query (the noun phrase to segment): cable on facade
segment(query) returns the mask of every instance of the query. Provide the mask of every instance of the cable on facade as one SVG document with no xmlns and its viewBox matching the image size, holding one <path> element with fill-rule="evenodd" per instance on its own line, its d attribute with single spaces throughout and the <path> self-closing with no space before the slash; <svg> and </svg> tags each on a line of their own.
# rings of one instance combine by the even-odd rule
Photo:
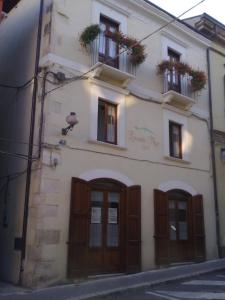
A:
<svg viewBox="0 0 225 300">
<path fill-rule="evenodd" d="M 23 175 L 26 174 L 27 170 L 27 167 L 26 169 L 20 172 L 15 173 L 6 175 L 7 176 L 0 177 L 0 180 L 5 179 L 7 179 L 8 182 L 10 182 L 17 179 L 18 178 Z M 5 183 L 1 186 L 0 191 L 0 193 L 4 191 L 5 188 L 7 183 Z M 37 169 L 32 169 L 32 172 L 37 171 L 42 169 L 40 168 L 35 168 Z"/>
<path fill-rule="evenodd" d="M 0 137 L 0 142 L 3 141 L 1 142 L 15 143 L 16 144 L 29 145 L 29 143 L 27 142 L 19 141 L 11 139 L 4 138 Z M 33 146 L 39 146 L 37 144 L 33 144 Z"/>
<path fill-rule="evenodd" d="M 123 49 L 122 51 L 118 53 L 115 57 L 107 59 L 104 63 L 101 63 L 89 69 L 89 70 L 78 76 L 72 77 L 65 82 L 65 83 L 46 92 L 46 95 L 60 88 L 64 87 L 64 86 L 73 82 L 77 80 L 79 80 L 83 78 L 88 74 L 101 66 L 110 62 L 116 58 L 120 57 L 120 55 L 128 51 L 128 49 Z M 147 35 L 143 38 L 139 40 L 130 47 L 131 48 L 132 48 L 139 44 L 143 41 L 151 37 L 165 28 L 176 21 L 187 13 L 201 4 L 207 0 L 202 0 L 196 4 L 182 13 L 176 17 L 174 16 L 172 20 L 169 21 L 163 25 Z"/>
<path fill-rule="evenodd" d="M 29 161 L 34 161 L 38 159 L 38 157 L 29 157 L 26 155 L 18 153 L 14 153 L 0 150 L 0 154 L 1 154 L 14 157 L 17 158 L 23 159 Z"/>
<path fill-rule="evenodd" d="M 33 82 L 34 78 L 33 76 L 32 78 L 23 84 L 19 86 L 16 86 L 5 84 L 0 83 L 0 87 L 11 89 L 15 89 L 19 90 L 25 88 L 31 84 Z"/>
<path fill-rule="evenodd" d="M 114 154 L 106 152 L 98 151 L 90 149 L 81 148 L 77 147 L 74 147 L 67 145 L 62 146 L 68 149 L 80 151 L 98 154 L 109 156 L 117 158 L 122 158 L 127 159 L 132 161 L 148 163 L 158 165 L 160 165 L 172 167 L 183 169 L 200 171 L 201 172 L 205 172 L 209 173 L 210 171 L 210 169 L 202 169 L 184 166 L 180 166 L 167 163 L 160 161 L 154 161 L 146 159 L 140 159 L 127 156 L 118 154 Z M 56 150 L 59 145 L 51 144 L 47 144 L 49 149 L 50 145 Z M 184 164 L 189 164 L 189 162 L 184 161 Z"/>
</svg>

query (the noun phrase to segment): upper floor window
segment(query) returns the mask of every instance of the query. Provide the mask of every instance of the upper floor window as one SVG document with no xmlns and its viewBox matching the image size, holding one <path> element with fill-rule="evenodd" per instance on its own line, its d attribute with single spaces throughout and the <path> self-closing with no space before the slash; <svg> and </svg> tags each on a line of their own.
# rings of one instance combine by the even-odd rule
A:
<svg viewBox="0 0 225 300">
<path fill-rule="evenodd" d="M 173 70 L 169 71 L 167 76 L 168 80 L 168 89 L 176 91 L 180 93 L 181 91 L 181 81 L 180 76 L 178 72 L 174 67 Z M 174 63 L 179 62 L 180 60 L 180 54 L 179 54 L 173 50 L 169 48 L 168 49 L 168 56 L 170 61 Z"/>
<path fill-rule="evenodd" d="M 182 125 L 179 124 L 171 121 L 169 121 L 169 144 L 170 156 L 173 157 L 177 158 L 182 159 Z"/>
<path fill-rule="evenodd" d="M 106 63 L 111 66 L 115 68 L 119 68 L 119 57 L 117 56 L 119 52 L 119 49 L 117 43 L 115 43 L 109 35 L 110 32 L 113 33 L 119 30 L 119 24 L 112 20 L 101 15 L 100 18 L 100 25 L 101 31 L 100 35 L 99 48 L 99 61 L 102 62 Z"/>
<path fill-rule="evenodd" d="M 106 101 L 102 99 L 98 99 L 98 122 L 97 135 L 97 139 L 100 141 L 109 143 L 113 144 L 117 144 L 117 107 L 116 105 Z"/>
</svg>

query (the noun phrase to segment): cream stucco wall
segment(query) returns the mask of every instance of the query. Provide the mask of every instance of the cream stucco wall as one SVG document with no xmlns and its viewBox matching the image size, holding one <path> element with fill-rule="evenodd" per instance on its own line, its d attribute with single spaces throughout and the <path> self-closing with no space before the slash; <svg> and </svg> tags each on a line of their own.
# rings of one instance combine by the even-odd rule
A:
<svg viewBox="0 0 225 300">
<path fill-rule="evenodd" d="M 30 204 L 29 229 L 27 243 L 28 256 L 26 262 L 24 282 L 29 285 L 44 284 L 66 279 L 67 265 L 67 247 L 69 220 L 71 177 L 89 178 L 95 174 L 104 174 L 104 177 L 118 177 L 126 184 L 140 184 L 142 188 L 142 269 L 147 270 L 155 267 L 154 239 L 153 190 L 165 186 L 185 188 L 203 195 L 205 223 L 207 260 L 217 257 L 214 207 L 208 124 L 208 87 L 196 96 L 196 102 L 189 112 L 182 111 L 169 106 L 162 105 L 162 80 L 156 73 L 156 66 L 163 57 L 163 50 L 166 46 L 167 40 L 183 50 L 183 55 L 190 65 L 206 71 L 206 40 L 182 25 L 176 24 L 145 41 L 146 49 L 149 54 L 145 62 L 137 71 L 136 77 L 126 90 L 91 78 L 72 82 L 48 94 L 45 98 L 43 150 L 41 168 L 32 181 L 32 190 Z M 41 64 L 47 66 L 53 71 L 63 71 L 68 77 L 76 75 L 90 67 L 90 58 L 79 45 L 79 33 L 88 25 L 92 23 L 96 3 L 103 5 L 104 1 L 94 1 L 86 0 L 79 4 L 79 10 L 74 0 L 54 0 L 53 18 L 50 50 L 51 54 L 42 58 Z M 139 7 L 130 1 L 121 1 L 120 11 L 114 1 L 106 1 L 105 9 L 126 23 L 127 31 L 135 37 L 140 38 L 162 25 L 169 17 L 159 12 L 157 17 L 154 9 L 150 12 Z M 105 94 L 107 99 L 118 104 L 120 108 L 119 121 L 119 146 L 114 146 L 96 141 L 97 98 Z M 167 123 L 170 118 L 183 122 L 185 144 L 182 149 L 189 154 L 182 160 L 171 159 L 165 150 L 168 139 Z M 65 119 L 70 111 L 75 111 L 80 123 L 65 137 L 61 135 L 61 128 L 66 126 Z M 131 89 L 137 91 L 146 97 L 153 96 L 154 100 L 150 101 L 141 99 L 134 95 L 128 95 Z M 47 82 L 47 92 L 56 86 Z M 138 2 L 145 7 L 144 1 Z"/>
<path fill-rule="evenodd" d="M 99 174 L 96 169 L 104 170 L 104 177 L 113 178 L 113 173 L 119 173 L 125 184 L 129 182 L 142 185 L 142 269 L 146 270 L 155 267 L 154 239 L 153 190 L 168 181 L 177 181 L 183 183 L 180 188 L 186 185 L 190 186 L 199 194 L 203 194 L 206 238 L 207 260 L 217 257 L 213 193 L 209 149 L 208 128 L 206 122 L 192 116 L 187 117 L 188 129 L 191 139 L 191 145 L 189 161 L 174 161 L 164 157 L 164 140 L 163 115 L 165 111 L 160 105 L 140 100 L 132 96 L 126 96 L 126 128 L 125 133 L 126 147 L 119 148 L 97 142 L 89 141 L 90 127 L 88 115 L 92 100 L 91 87 L 93 83 L 86 81 L 69 85 L 46 97 L 45 141 L 46 145 L 43 150 L 42 169 L 36 177 L 33 188 L 34 196 L 31 202 L 28 247 L 30 255 L 28 271 L 33 273 L 33 277 L 28 276 L 32 283 L 43 282 L 42 275 L 49 281 L 63 280 L 66 276 L 67 264 L 67 249 L 69 218 L 71 178 L 77 176 L 88 180 L 88 174 Z M 65 123 L 64 118 L 68 111 L 76 111 L 80 123 L 65 137 L 61 137 L 61 129 Z M 65 146 L 58 145 L 63 138 L 66 142 Z M 53 166 L 53 158 L 57 159 L 58 166 Z M 170 189 L 174 188 L 172 183 Z M 118 179 L 116 174 L 114 179 Z"/>
</svg>

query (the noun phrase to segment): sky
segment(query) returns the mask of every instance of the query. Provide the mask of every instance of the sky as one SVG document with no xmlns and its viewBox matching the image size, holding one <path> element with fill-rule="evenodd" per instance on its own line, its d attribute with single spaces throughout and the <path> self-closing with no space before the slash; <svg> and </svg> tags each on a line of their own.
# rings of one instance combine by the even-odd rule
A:
<svg viewBox="0 0 225 300">
<path fill-rule="evenodd" d="M 205 12 L 222 23 L 225 24 L 225 0 L 206 0 L 198 6 L 182 17 L 182 19 L 201 14 Z M 196 4 L 200 2 L 200 0 L 151 0 L 149 1 L 157 5 L 167 11 L 176 16 L 178 16 Z"/>
</svg>

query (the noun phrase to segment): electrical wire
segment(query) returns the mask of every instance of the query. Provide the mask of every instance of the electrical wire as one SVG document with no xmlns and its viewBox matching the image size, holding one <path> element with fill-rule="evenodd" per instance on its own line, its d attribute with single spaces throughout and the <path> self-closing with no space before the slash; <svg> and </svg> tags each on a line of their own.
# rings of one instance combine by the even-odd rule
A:
<svg viewBox="0 0 225 300">
<path fill-rule="evenodd" d="M 11 139 L 3 138 L 0 137 L 0 143 L 1 141 L 5 142 L 19 144 L 25 145 L 29 145 L 29 143 L 28 142 L 24 142 Z M 33 146 L 39 146 L 37 144 L 33 144 Z"/>
<path fill-rule="evenodd" d="M 0 154 L 6 155 L 8 156 L 12 156 L 16 158 L 20 158 L 28 161 L 32 160 L 30 161 L 34 161 L 38 159 L 39 158 L 35 157 L 30 158 L 26 155 L 18 153 L 13 153 L 5 151 L 0 150 Z"/>
<path fill-rule="evenodd" d="M 24 174 L 25 174 L 27 169 L 23 170 L 25 171 L 18 172 L 11 174 L 0 177 L 0 180 L 6 179 L 7 177 L 16 176 L 15 178 L 18 178 L 16 177 Z"/>
<path fill-rule="evenodd" d="M 108 156 L 116 158 L 121 158 L 126 159 L 131 161 L 147 163 L 155 165 L 159 165 L 172 167 L 180 169 L 193 170 L 208 173 L 210 172 L 210 169 L 197 168 L 188 166 L 174 165 L 175 164 L 166 163 L 162 161 L 155 161 L 148 159 L 144 159 L 136 158 L 129 156 L 119 154 L 115 154 L 107 152 L 99 151 L 91 149 L 76 147 L 75 147 L 68 145 L 64 145 L 63 147 L 70 150 L 74 150 L 78 151 L 91 153 L 98 154 L 106 156 Z M 50 147 L 50 145 L 54 148 L 59 146 L 60 145 L 50 144 L 48 142 L 48 147 Z M 185 160 L 184 163 L 185 165 Z"/>
<path fill-rule="evenodd" d="M 26 174 L 27 170 L 27 168 L 23 170 L 23 171 L 11 174 L 1 177 L 0 176 L 0 180 L 5 179 L 7 179 L 8 182 L 9 180 L 9 182 L 14 180 L 25 174 Z M 6 183 L 2 185 L 0 189 L 0 194 L 3 190 L 4 191 L 5 186 L 6 188 L 7 183 Z M 40 170 L 42 168 L 37 168 L 35 169 L 30 170 L 32 171 L 32 172 Z"/>
<path fill-rule="evenodd" d="M 104 65 L 119 57 L 120 57 L 120 55 L 130 50 L 126 48 L 119 52 L 115 57 L 107 59 L 104 63 L 100 63 L 97 65 L 89 69 L 89 70 L 78 76 L 73 77 L 67 80 L 65 83 L 46 92 L 46 95 L 56 90 L 65 86 L 66 85 L 78 80 L 85 78 L 86 75 L 103 65 Z M 182 13 L 176 17 L 174 15 L 173 19 L 167 22 L 166 23 L 147 35 L 143 38 L 139 40 L 130 47 L 131 48 L 133 48 L 145 40 L 151 37 L 165 28 L 176 21 L 187 13 L 201 4 L 207 0 L 202 0 L 196 4 Z"/>
<path fill-rule="evenodd" d="M 19 90 L 24 88 L 28 86 L 33 82 L 34 78 L 33 76 L 32 78 L 23 84 L 19 86 L 16 86 L 5 84 L 0 83 L 0 87 L 11 89 L 15 89 Z"/>
</svg>

